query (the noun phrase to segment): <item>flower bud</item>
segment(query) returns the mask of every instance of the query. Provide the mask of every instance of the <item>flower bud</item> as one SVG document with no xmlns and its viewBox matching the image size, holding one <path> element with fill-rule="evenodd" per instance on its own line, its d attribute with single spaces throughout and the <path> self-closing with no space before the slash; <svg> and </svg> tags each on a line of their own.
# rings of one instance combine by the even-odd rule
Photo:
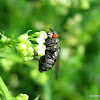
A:
<svg viewBox="0 0 100 100">
<path fill-rule="evenodd" d="M 27 50 L 27 52 L 31 55 L 33 55 L 34 51 L 34 49 L 30 46 Z"/>
<path fill-rule="evenodd" d="M 7 38 L 6 42 L 8 43 L 12 40 L 10 38 Z"/>
<path fill-rule="evenodd" d="M 24 61 L 28 61 L 29 59 L 29 57 L 23 57 Z"/>
<path fill-rule="evenodd" d="M 24 43 L 28 46 L 32 45 L 30 44 L 32 43 L 28 40 Z"/>
<path fill-rule="evenodd" d="M 19 36 L 18 39 L 19 42 L 24 43 L 28 38 L 28 34 L 26 33 L 24 34 Z"/>
<path fill-rule="evenodd" d="M 36 51 L 38 51 L 37 46 L 38 48 L 38 44 L 33 44 L 34 51 L 38 52 Z"/>
<path fill-rule="evenodd" d="M 32 60 L 33 60 L 33 57 L 30 57 L 27 59 Z"/>
<path fill-rule="evenodd" d="M 26 44 L 22 43 L 18 43 L 17 46 L 19 47 L 17 47 L 19 51 L 27 49 L 26 48 Z"/>
<path fill-rule="evenodd" d="M 7 39 L 7 37 L 6 36 L 2 36 L 1 41 L 2 43 L 6 43 Z"/>
<path fill-rule="evenodd" d="M 28 53 L 27 50 L 24 50 L 21 52 L 23 56 L 27 56 Z"/>
<path fill-rule="evenodd" d="M 32 35 L 39 37 L 40 36 L 40 32 L 36 32 Z"/>
<path fill-rule="evenodd" d="M 15 100 L 24 100 L 20 97 L 16 97 Z"/>
<path fill-rule="evenodd" d="M 23 98 L 25 99 L 22 100 L 28 100 L 29 98 L 30 97 L 26 94 L 23 94 Z"/>
<path fill-rule="evenodd" d="M 28 100 L 29 98 L 30 97 L 26 94 L 22 94 L 22 93 L 18 95 L 15 99 L 16 100 Z"/>
<path fill-rule="evenodd" d="M 40 32 L 37 32 L 33 33 L 33 34 L 28 37 L 30 38 L 34 38 L 32 37 L 36 38 L 40 36 Z"/>
</svg>

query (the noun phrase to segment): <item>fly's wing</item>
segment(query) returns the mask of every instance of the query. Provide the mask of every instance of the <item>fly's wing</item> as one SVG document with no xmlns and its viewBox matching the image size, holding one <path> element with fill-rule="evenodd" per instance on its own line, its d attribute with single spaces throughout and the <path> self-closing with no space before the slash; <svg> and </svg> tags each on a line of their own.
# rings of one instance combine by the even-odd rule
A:
<svg viewBox="0 0 100 100">
<path fill-rule="evenodd" d="M 55 69 L 55 77 L 57 81 L 59 74 L 59 70 L 60 58 L 60 52 L 59 50 L 58 55 L 56 60 Z"/>
</svg>

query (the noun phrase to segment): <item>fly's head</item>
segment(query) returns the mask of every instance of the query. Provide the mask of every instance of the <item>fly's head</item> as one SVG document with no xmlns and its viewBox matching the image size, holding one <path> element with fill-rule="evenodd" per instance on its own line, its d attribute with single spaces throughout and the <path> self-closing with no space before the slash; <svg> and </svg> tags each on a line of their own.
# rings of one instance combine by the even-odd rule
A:
<svg viewBox="0 0 100 100">
<path fill-rule="evenodd" d="M 58 37 L 58 36 L 57 32 L 53 31 L 50 27 L 49 29 L 52 31 L 48 33 L 47 32 L 48 38 L 52 38 L 57 39 Z"/>
</svg>

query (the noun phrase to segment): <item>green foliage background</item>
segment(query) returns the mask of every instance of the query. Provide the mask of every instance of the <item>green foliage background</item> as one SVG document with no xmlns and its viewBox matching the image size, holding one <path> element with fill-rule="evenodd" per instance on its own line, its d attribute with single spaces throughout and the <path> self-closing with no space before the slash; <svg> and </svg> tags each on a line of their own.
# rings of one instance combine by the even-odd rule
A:
<svg viewBox="0 0 100 100">
<path fill-rule="evenodd" d="M 54 30 L 58 32 L 61 45 L 60 60 L 60 75 L 58 79 L 59 80 L 55 80 L 54 75 L 54 68 L 51 70 L 47 72 L 43 73 L 39 73 L 38 70 L 38 62 L 36 61 L 31 61 L 23 62 L 23 60 L 10 49 L 7 47 L 0 49 L 0 56 L 3 56 L 7 58 L 5 59 L 0 59 L 0 75 L 1 75 L 9 90 L 13 96 L 17 96 L 20 93 L 25 93 L 29 95 L 31 100 L 37 96 L 37 95 L 41 95 L 39 100 L 90 100 L 92 99 L 99 100 L 99 98 L 91 98 L 90 95 L 96 94 L 100 95 L 100 85 L 99 87 L 100 81 L 100 32 L 100 0 L 0 0 L 0 32 L 4 32 L 9 38 L 14 32 L 16 37 L 17 37 L 21 34 L 25 33 L 28 30 L 33 30 L 33 33 L 39 31 L 43 31 L 49 32 L 49 27 L 54 29 Z"/>
</svg>

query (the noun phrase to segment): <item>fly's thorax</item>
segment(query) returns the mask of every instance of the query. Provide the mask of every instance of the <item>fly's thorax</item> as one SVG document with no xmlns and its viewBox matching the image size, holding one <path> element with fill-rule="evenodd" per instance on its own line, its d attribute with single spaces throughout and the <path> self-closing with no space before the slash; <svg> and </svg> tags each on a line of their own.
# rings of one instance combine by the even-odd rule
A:
<svg viewBox="0 0 100 100">
<path fill-rule="evenodd" d="M 46 41 L 46 51 L 52 52 L 53 53 L 59 49 L 60 48 L 60 44 L 58 39 L 55 39 L 51 38 L 53 39 L 48 38 Z"/>
<path fill-rule="evenodd" d="M 57 39 L 51 38 L 47 38 L 45 43 L 47 44 L 45 45 L 53 44 L 57 44 L 58 41 L 59 43 L 59 40 Z"/>
</svg>

